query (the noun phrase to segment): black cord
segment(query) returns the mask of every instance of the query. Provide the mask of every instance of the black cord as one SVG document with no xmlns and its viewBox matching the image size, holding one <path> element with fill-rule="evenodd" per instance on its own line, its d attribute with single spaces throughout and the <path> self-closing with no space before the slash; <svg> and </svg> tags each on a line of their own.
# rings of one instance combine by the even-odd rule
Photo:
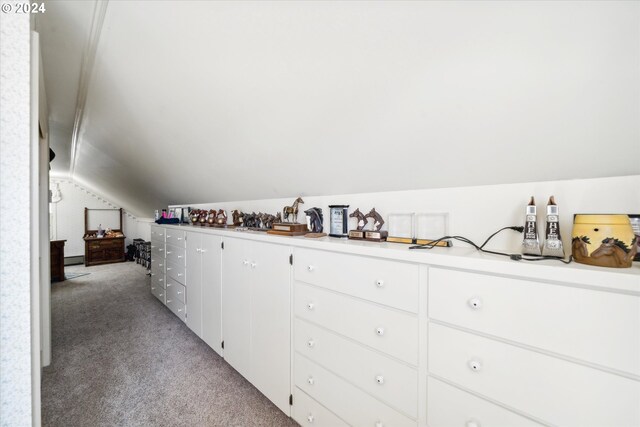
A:
<svg viewBox="0 0 640 427">
<path fill-rule="evenodd" d="M 490 254 L 509 257 L 511 260 L 520 261 L 534 261 L 553 260 L 568 264 L 572 263 L 573 257 L 571 256 L 566 260 L 560 258 L 549 256 L 524 256 L 520 254 L 513 254 L 488 250 L 483 248 L 488 244 L 490 240 L 502 231 L 510 229 L 521 233 L 524 231 L 524 227 L 520 226 L 507 226 L 498 230 L 492 234 L 479 246 L 469 239 L 463 236 L 459 236 L 455 235 L 451 236 L 444 236 L 436 240 L 432 240 L 428 243 L 409 247 L 409 249 L 433 249 L 440 242 L 446 240 L 454 240 L 469 244 L 479 251 Z"/>
</svg>

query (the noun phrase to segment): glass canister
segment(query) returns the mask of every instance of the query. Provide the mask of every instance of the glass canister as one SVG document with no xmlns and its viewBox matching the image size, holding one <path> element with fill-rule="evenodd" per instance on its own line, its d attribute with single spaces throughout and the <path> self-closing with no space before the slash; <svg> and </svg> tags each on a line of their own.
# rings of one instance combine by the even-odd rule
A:
<svg viewBox="0 0 640 427">
<path fill-rule="evenodd" d="M 576 214 L 574 218 L 572 237 L 572 255 L 576 262 L 590 265 L 615 268 L 631 267 L 633 259 L 637 251 L 636 239 L 628 216 L 621 214 Z"/>
</svg>

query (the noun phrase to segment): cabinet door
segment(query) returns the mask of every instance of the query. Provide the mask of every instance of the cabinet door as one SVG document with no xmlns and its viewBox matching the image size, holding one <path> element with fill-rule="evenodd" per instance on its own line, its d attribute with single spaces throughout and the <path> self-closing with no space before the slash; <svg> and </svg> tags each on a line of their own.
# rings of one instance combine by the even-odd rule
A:
<svg viewBox="0 0 640 427">
<path fill-rule="evenodd" d="M 202 338 L 213 350 L 222 356 L 221 339 L 221 272 L 221 238 L 218 236 L 206 235 L 202 235 L 202 326 Z"/>
<path fill-rule="evenodd" d="M 240 239 L 224 238 L 225 248 L 222 252 L 221 262 L 222 276 L 222 338 L 224 342 L 224 357 L 227 362 L 246 378 L 250 380 L 250 324 L 251 320 L 250 307 L 250 287 L 249 278 L 250 262 L 246 248 L 249 242 Z"/>
<path fill-rule="evenodd" d="M 189 328 L 200 337 L 202 337 L 202 260 L 201 252 L 202 246 L 201 234 L 193 232 L 187 232 L 186 265 L 185 279 L 186 293 L 186 323 Z"/>
<path fill-rule="evenodd" d="M 256 242 L 251 242 L 250 268 L 251 272 L 251 362 L 251 382 L 286 414 L 291 413 L 288 400 L 290 391 L 290 258 L 290 247 L 280 245 Z"/>
</svg>

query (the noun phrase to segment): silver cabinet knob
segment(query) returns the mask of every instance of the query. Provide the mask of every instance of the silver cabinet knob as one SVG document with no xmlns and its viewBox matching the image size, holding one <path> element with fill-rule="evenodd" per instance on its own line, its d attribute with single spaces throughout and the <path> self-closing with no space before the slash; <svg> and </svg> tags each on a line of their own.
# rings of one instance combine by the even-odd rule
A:
<svg viewBox="0 0 640 427">
<path fill-rule="evenodd" d="M 183 239 L 180 237 L 177 238 L 178 242 L 179 241 Z"/>
<path fill-rule="evenodd" d="M 254 268 L 258 265 L 254 262 L 251 263 L 251 268 Z"/>
<path fill-rule="evenodd" d="M 178 312 L 182 312 L 183 310 L 179 308 L 178 311 Z"/>
<path fill-rule="evenodd" d="M 163 282 L 164 280 L 164 278 L 162 278 L 158 279 L 159 282 Z"/>
<path fill-rule="evenodd" d="M 167 240 L 168 239 L 172 237 L 169 235 L 166 236 Z"/>
<path fill-rule="evenodd" d="M 382 422 L 378 421 L 375 423 L 375 427 L 384 427 L 384 424 Z"/>
<path fill-rule="evenodd" d="M 155 276 L 157 274 L 152 272 L 151 275 L 151 276 Z"/>
<path fill-rule="evenodd" d="M 309 414 L 307 417 L 307 421 L 310 423 L 313 423 L 315 418 L 314 418 L 313 414 Z"/>
<path fill-rule="evenodd" d="M 315 305 L 314 304 L 313 302 L 309 302 L 308 304 L 307 302 L 307 306 L 308 310 L 313 310 Z"/>
<path fill-rule="evenodd" d="M 182 255 L 178 255 L 177 258 L 180 259 L 184 257 Z"/>
<path fill-rule="evenodd" d="M 465 427 L 481 427 L 480 423 L 477 420 L 471 419 L 465 423 Z"/>
<path fill-rule="evenodd" d="M 159 297 L 161 297 L 165 295 L 163 293 L 159 293 Z"/>
<path fill-rule="evenodd" d="M 165 253 L 170 254 L 172 253 L 172 251 L 168 251 Z"/>
<path fill-rule="evenodd" d="M 243 263 L 243 265 L 248 265 L 249 263 L 249 261 L 248 260 L 244 260 Z"/>
<path fill-rule="evenodd" d="M 177 273 L 178 278 L 179 277 L 183 276 L 183 274 L 181 273 Z"/>
<path fill-rule="evenodd" d="M 307 380 L 307 381 L 309 385 L 313 385 L 315 382 L 314 378 L 313 377 L 309 377 Z"/>
<path fill-rule="evenodd" d="M 376 334 L 379 336 L 383 336 L 385 331 L 384 332 L 384 328 L 380 327 L 379 327 L 377 328 L 376 329 Z"/>
<path fill-rule="evenodd" d="M 315 344 L 314 340 L 310 340 L 307 342 L 307 346 L 310 348 L 312 348 L 316 345 Z"/>
<path fill-rule="evenodd" d="M 167 300 L 167 304 L 171 303 L 173 301 L 171 300 Z"/>
<path fill-rule="evenodd" d="M 177 291 L 178 296 L 179 295 L 183 293 L 183 291 Z"/>
<path fill-rule="evenodd" d="M 167 288 L 172 286 L 172 284 L 171 283 L 167 283 L 166 287 L 167 285 Z"/>
<path fill-rule="evenodd" d="M 482 370 L 482 365 L 481 361 L 476 359 L 473 359 L 469 361 L 468 364 L 471 370 L 478 372 Z"/>
<path fill-rule="evenodd" d="M 154 249 L 157 247 L 153 245 L 152 244 L 151 248 Z"/>
<path fill-rule="evenodd" d="M 199 253 L 201 252 L 201 249 L 200 248 L 196 248 L 196 252 Z"/>
<path fill-rule="evenodd" d="M 157 234 L 160 236 L 161 236 L 165 235 L 162 233 Z"/>
<path fill-rule="evenodd" d="M 171 271 L 173 269 L 171 267 L 167 267 L 166 269 L 167 271 Z"/>
<path fill-rule="evenodd" d="M 156 289 L 155 287 L 151 287 L 151 289 L 152 291 Z"/>
<path fill-rule="evenodd" d="M 316 268 L 312 265 L 309 265 L 307 268 L 309 272 L 311 272 Z"/>
<path fill-rule="evenodd" d="M 376 285 L 379 289 L 380 288 L 384 287 L 384 280 L 380 279 L 376 280 Z"/>
<path fill-rule="evenodd" d="M 158 264 L 159 267 L 162 267 L 164 265 L 162 264 Z"/>
<path fill-rule="evenodd" d="M 473 309 L 480 309 L 482 306 L 482 302 L 479 298 L 475 297 L 468 300 L 468 305 Z"/>
<path fill-rule="evenodd" d="M 375 377 L 375 379 L 377 383 L 377 384 L 382 385 L 384 384 L 384 377 L 381 375 L 379 375 Z"/>
<path fill-rule="evenodd" d="M 164 249 L 160 248 L 159 251 L 160 252 L 164 252 Z"/>
<path fill-rule="evenodd" d="M 205 253 L 206 251 L 206 250 L 201 248 L 200 251 L 201 253 Z"/>
</svg>

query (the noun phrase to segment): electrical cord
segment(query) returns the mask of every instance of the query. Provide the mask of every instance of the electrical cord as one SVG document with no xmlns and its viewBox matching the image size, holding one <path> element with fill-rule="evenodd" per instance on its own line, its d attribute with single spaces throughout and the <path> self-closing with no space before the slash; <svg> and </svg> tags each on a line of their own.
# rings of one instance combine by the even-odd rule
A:
<svg viewBox="0 0 640 427">
<path fill-rule="evenodd" d="M 567 260 L 560 258 L 549 256 L 526 256 L 519 254 L 513 254 L 488 250 L 484 248 L 493 237 L 505 230 L 513 230 L 521 233 L 525 230 L 523 226 L 507 226 L 498 230 L 492 234 L 480 245 L 463 236 L 451 235 L 453 236 L 444 236 L 440 238 L 421 245 L 415 245 L 408 248 L 411 249 L 433 249 L 440 242 L 446 240 L 454 240 L 469 244 L 479 251 L 485 253 L 496 255 L 509 257 L 511 260 L 518 261 L 534 261 L 553 260 L 568 264 L 572 263 L 573 257 L 569 256 Z"/>
</svg>

